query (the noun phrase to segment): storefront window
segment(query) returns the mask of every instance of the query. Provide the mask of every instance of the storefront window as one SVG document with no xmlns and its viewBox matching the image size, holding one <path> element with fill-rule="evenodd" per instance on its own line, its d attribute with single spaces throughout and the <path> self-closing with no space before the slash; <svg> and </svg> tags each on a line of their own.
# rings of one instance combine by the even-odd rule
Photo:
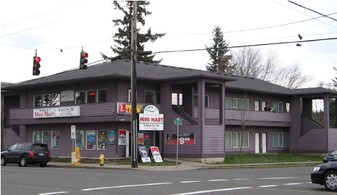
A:
<svg viewBox="0 0 337 195">
<path fill-rule="evenodd" d="M 84 149 L 84 131 L 82 130 L 77 130 L 76 133 L 76 146 L 80 148 L 80 149 Z"/>
<path fill-rule="evenodd" d="M 42 131 L 42 143 L 44 143 L 48 145 L 50 144 L 50 131 Z"/>
<path fill-rule="evenodd" d="M 54 149 L 59 149 L 60 147 L 60 131 L 51 131 L 52 136 L 51 139 L 51 148 Z"/>
<path fill-rule="evenodd" d="M 94 130 L 87 130 L 86 133 L 86 149 L 89 150 L 95 150 L 96 148 L 96 131 Z"/>
</svg>

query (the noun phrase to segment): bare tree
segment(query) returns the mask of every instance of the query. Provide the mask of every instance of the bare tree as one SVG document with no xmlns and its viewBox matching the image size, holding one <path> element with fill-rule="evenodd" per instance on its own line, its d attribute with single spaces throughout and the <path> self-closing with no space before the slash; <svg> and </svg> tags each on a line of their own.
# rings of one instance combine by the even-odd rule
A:
<svg viewBox="0 0 337 195">
<path fill-rule="evenodd" d="M 305 83 L 313 79 L 307 75 L 303 75 L 300 68 L 298 64 L 294 64 L 287 67 L 283 67 L 278 65 L 277 57 L 276 53 L 271 51 L 267 53 L 265 58 L 263 58 L 263 55 L 260 49 L 251 47 L 245 47 L 238 50 L 232 54 L 232 61 L 235 67 L 234 74 L 240 76 L 251 77 L 256 78 L 274 83 L 285 87 L 292 88 L 298 88 Z M 277 67 L 282 67 L 278 69 Z"/>
<path fill-rule="evenodd" d="M 310 76 L 302 74 L 301 69 L 298 64 L 293 64 L 292 66 L 284 67 L 280 68 L 275 71 L 275 75 L 272 80 L 269 80 L 273 83 L 281 85 L 288 88 L 297 88 L 301 87 L 301 85 L 311 80 L 312 79 Z"/>
<path fill-rule="evenodd" d="M 261 53 L 260 55 L 260 50 L 254 49 L 250 47 L 245 47 L 241 49 L 240 48 L 237 52 L 233 52 L 232 59 L 232 61 L 234 64 L 235 69 L 234 72 L 235 75 L 257 78 L 261 68 L 260 63 L 261 65 L 262 60 Z"/>
</svg>

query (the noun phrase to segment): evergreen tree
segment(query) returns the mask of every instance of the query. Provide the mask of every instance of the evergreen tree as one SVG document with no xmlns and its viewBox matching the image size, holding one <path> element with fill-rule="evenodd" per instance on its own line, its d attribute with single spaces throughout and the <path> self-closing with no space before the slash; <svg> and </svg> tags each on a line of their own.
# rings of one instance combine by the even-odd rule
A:
<svg viewBox="0 0 337 195">
<path fill-rule="evenodd" d="M 206 47 L 206 51 L 209 53 L 211 62 L 206 65 L 206 69 L 209 71 L 218 72 L 222 72 L 227 73 L 229 74 L 233 72 L 234 66 L 230 64 L 231 55 L 225 55 L 229 52 L 228 43 L 224 40 L 223 35 L 223 33 L 220 27 L 216 25 L 212 32 L 213 39 L 213 43 L 211 47 Z"/>
<path fill-rule="evenodd" d="M 121 19 L 113 19 L 114 26 L 118 26 L 118 32 L 114 34 L 113 39 L 116 44 L 115 46 L 111 46 L 112 51 L 117 54 L 117 58 L 131 59 L 131 28 L 133 12 L 132 1 L 127 1 L 125 5 L 123 6 L 116 1 L 113 2 L 115 7 L 114 9 L 118 10 L 124 13 L 124 17 Z M 149 41 L 153 42 L 159 38 L 163 37 L 166 34 L 152 34 L 150 27 L 146 33 L 141 34 L 139 31 L 140 28 L 137 28 L 137 50 L 140 54 L 143 50 L 144 52 L 145 44 Z M 137 1 L 137 24 L 145 25 L 145 17 L 152 13 L 145 8 L 150 4 L 148 1 Z M 160 63 L 161 60 L 157 61 L 153 60 L 155 55 L 143 55 L 139 54 L 137 57 L 137 61 L 140 61 L 152 63 Z M 102 54 L 104 58 L 108 58 L 106 55 Z"/>
</svg>

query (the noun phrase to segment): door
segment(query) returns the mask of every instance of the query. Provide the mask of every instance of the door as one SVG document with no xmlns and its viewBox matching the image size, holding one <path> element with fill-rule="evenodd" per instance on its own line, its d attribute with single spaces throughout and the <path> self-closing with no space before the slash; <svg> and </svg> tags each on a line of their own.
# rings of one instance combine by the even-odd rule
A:
<svg viewBox="0 0 337 195">
<path fill-rule="evenodd" d="M 260 138 L 259 140 L 260 134 L 259 133 L 255 133 L 255 153 L 260 153 Z"/>
<path fill-rule="evenodd" d="M 266 153 L 267 151 L 267 133 L 255 133 L 255 153 L 261 153 L 259 152 Z"/>
<path fill-rule="evenodd" d="M 266 153 L 267 151 L 267 133 L 262 133 L 262 144 L 261 142 L 262 146 L 262 153 Z"/>
</svg>

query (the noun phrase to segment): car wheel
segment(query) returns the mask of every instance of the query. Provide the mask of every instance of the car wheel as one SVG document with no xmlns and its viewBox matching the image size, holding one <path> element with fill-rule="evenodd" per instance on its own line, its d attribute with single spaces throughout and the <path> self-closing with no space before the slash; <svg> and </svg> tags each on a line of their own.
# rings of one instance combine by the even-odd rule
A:
<svg viewBox="0 0 337 195">
<path fill-rule="evenodd" d="M 40 167 L 46 167 L 47 163 L 40 163 Z"/>
<path fill-rule="evenodd" d="M 21 157 L 19 162 L 19 166 L 26 167 L 27 165 L 27 161 L 25 157 Z"/>
<path fill-rule="evenodd" d="M 337 191 L 337 171 L 330 171 L 326 173 L 324 177 L 323 183 L 326 189 L 330 191 Z"/>
<path fill-rule="evenodd" d="M 7 164 L 5 159 L 4 156 L 1 156 L 1 166 L 6 166 L 6 164 Z"/>
</svg>

